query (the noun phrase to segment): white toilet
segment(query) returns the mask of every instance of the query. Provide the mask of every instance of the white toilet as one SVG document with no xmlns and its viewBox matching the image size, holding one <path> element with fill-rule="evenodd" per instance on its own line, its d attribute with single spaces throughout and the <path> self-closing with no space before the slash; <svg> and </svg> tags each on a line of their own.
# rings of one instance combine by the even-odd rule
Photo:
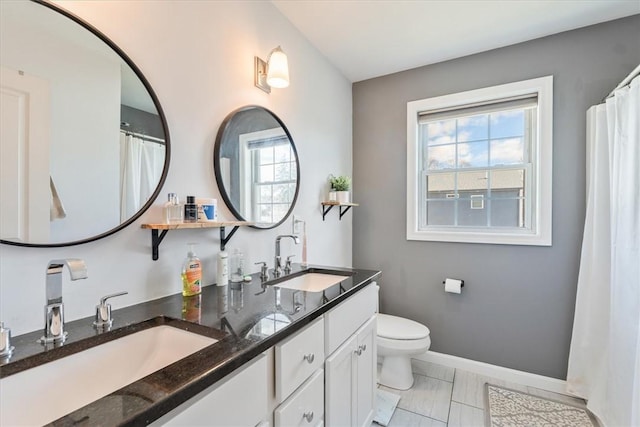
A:
<svg viewBox="0 0 640 427">
<path fill-rule="evenodd" d="M 378 379 L 379 384 L 399 390 L 406 390 L 412 387 L 414 380 L 411 367 L 411 357 L 425 352 L 431 347 L 430 330 L 425 326 L 412 320 L 390 315 L 377 313 L 377 355 L 383 357 L 382 369 Z"/>
</svg>

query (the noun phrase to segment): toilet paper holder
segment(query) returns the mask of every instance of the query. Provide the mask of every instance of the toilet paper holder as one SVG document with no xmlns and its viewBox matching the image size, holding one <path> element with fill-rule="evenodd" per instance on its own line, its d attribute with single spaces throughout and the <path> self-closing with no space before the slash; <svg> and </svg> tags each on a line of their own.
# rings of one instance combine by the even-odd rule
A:
<svg viewBox="0 0 640 427">
<path fill-rule="evenodd" d="M 464 287 L 464 280 L 456 279 L 452 279 L 455 280 L 460 280 L 461 284 L 461 285 L 459 286 Z M 446 280 L 443 280 L 442 284 L 446 284 Z"/>
</svg>

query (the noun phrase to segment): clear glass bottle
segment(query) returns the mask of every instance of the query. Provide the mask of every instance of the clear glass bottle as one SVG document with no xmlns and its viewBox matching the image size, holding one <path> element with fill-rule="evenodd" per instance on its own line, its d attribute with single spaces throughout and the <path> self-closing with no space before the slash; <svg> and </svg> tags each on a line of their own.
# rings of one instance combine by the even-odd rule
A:
<svg viewBox="0 0 640 427">
<path fill-rule="evenodd" d="M 174 193 L 168 193 L 168 201 L 164 204 L 165 220 L 167 224 L 177 224 L 183 222 L 183 211 L 182 207 L 179 202 L 178 196 Z"/>
<path fill-rule="evenodd" d="M 230 281 L 236 283 L 244 281 L 244 259 L 243 254 L 240 250 L 236 248 L 233 253 L 230 260 Z"/>
</svg>

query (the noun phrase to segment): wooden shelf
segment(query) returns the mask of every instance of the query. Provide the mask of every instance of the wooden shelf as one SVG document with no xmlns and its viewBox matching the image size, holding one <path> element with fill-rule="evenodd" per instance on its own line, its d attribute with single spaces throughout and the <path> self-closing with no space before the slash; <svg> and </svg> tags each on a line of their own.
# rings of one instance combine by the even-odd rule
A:
<svg viewBox="0 0 640 427">
<path fill-rule="evenodd" d="M 339 218 L 340 220 L 347 211 L 352 207 L 359 206 L 359 204 L 355 203 L 341 203 L 337 201 L 325 201 L 321 202 L 322 207 L 322 211 L 323 220 L 324 222 L 326 216 L 331 209 L 335 206 L 339 206 Z"/>
<path fill-rule="evenodd" d="M 140 225 L 142 229 L 150 229 L 152 238 L 152 258 L 155 262 L 159 257 L 159 247 L 166 234 L 169 230 L 192 229 L 199 229 L 220 228 L 220 250 L 224 250 L 226 245 L 240 226 L 249 226 L 254 224 L 253 222 L 241 221 L 216 221 L 214 222 L 202 222 L 190 223 L 168 224 L 164 223 L 144 224 Z M 227 236 L 226 232 L 226 227 L 234 227 Z"/>
</svg>

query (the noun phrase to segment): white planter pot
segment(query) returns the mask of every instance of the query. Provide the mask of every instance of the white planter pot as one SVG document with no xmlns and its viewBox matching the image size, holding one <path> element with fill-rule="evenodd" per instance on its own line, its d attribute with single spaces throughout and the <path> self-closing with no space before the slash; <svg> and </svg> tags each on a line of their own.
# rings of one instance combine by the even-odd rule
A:
<svg viewBox="0 0 640 427">
<path fill-rule="evenodd" d="M 350 203 L 350 192 L 348 191 L 336 191 L 337 201 L 342 204 L 349 203 Z"/>
</svg>

